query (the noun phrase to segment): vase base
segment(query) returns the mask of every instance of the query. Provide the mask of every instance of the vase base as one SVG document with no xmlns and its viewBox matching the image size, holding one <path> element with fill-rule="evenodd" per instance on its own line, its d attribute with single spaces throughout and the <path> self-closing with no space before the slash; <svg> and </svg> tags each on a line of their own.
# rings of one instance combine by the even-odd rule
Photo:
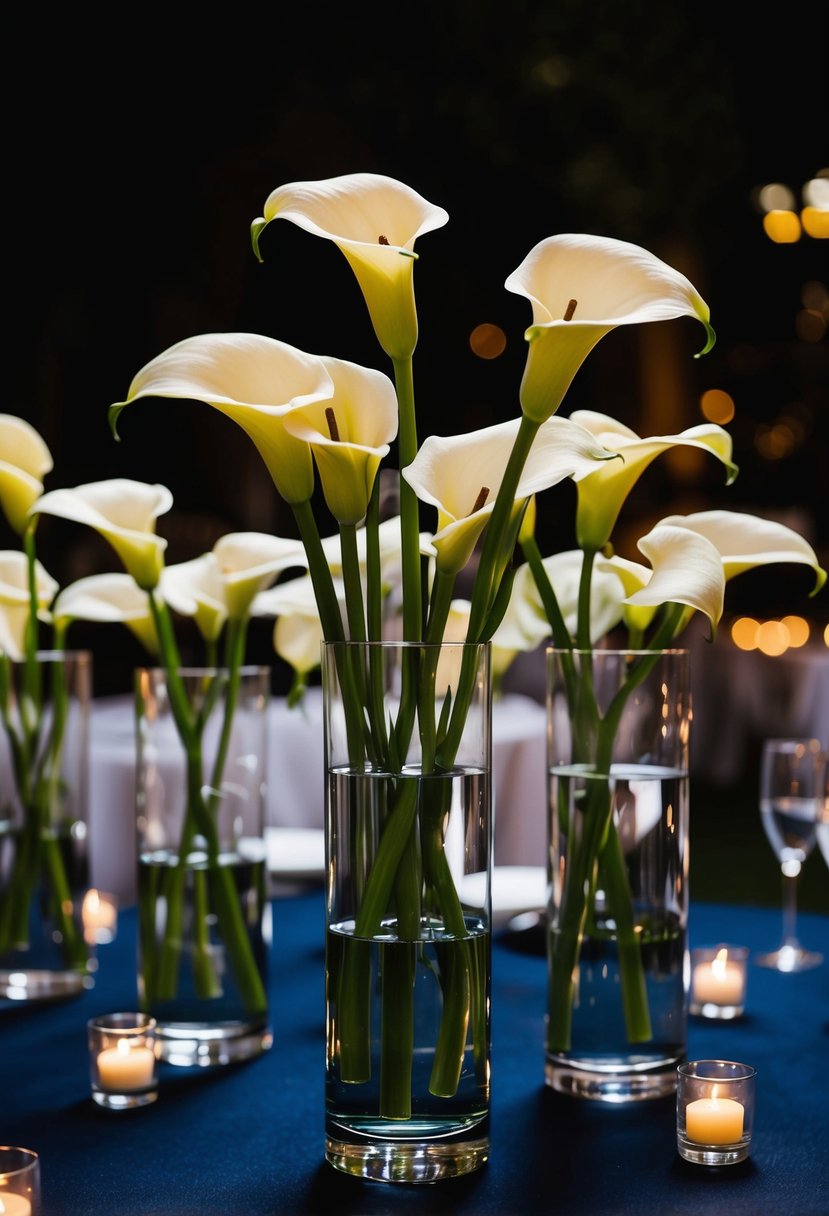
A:
<svg viewBox="0 0 829 1216">
<path fill-rule="evenodd" d="M 2 969 L 0 973 L 0 998 L 23 1003 L 36 1002 L 45 1002 L 70 998 L 78 995 L 94 987 L 94 977 L 90 974 L 78 971 L 54 971 L 47 969 Z"/>
<path fill-rule="evenodd" d="M 358 1143 L 336 1139 L 328 1136 L 326 1140 L 326 1160 L 339 1171 L 368 1180 L 409 1183 L 430 1183 L 467 1174 L 483 1166 L 489 1158 L 490 1144 L 488 1137 L 454 1143 L 446 1140 L 401 1141 L 389 1140 Z"/>
<path fill-rule="evenodd" d="M 581 1098 L 619 1104 L 666 1097 L 675 1093 L 677 1084 L 676 1067 L 681 1061 L 681 1057 L 668 1061 L 660 1061 L 658 1066 L 640 1070 L 632 1069 L 599 1069 L 548 1056 L 545 1066 L 545 1080 L 548 1087 L 557 1092 Z"/>
<path fill-rule="evenodd" d="M 161 1061 L 179 1067 L 212 1067 L 238 1063 L 257 1057 L 270 1049 L 273 1043 L 272 1027 L 265 1022 L 223 1023 L 168 1023 L 158 1020 L 156 1038 L 158 1054 Z"/>
</svg>

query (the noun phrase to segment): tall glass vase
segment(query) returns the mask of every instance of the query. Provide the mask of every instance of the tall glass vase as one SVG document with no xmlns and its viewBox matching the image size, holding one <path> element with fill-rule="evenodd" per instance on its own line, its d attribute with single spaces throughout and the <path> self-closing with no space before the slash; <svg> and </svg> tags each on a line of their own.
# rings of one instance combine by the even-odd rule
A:
<svg viewBox="0 0 829 1216">
<path fill-rule="evenodd" d="M 326 991 L 327 1035 L 326 1094 L 326 1158 L 336 1169 L 365 1178 L 420 1183 L 466 1173 L 483 1165 L 489 1155 L 491 787 L 491 686 L 488 644 L 325 643 L 323 661 L 325 734 L 327 887 Z"/>
<path fill-rule="evenodd" d="M 89 947 L 85 940 L 82 919 L 83 896 L 88 884 L 88 820 L 89 714 L 92 689 L 92 658 L 83 651 L 42 651 L 31 661 L 12 661 L 0 654 L 0 975 L 0 997 L 26 1002 L 72 996 L 92 985 Z"/>
<path fill-rule="evenodd" d="M 549 825 L 547 937 L 548 985 L 545 1082 L 555 1090 L 616 1103 L 663 1096 L 676 1090 L 676 1066 L 684 1059 L 687 1027 L 687 946 L 690 691 L 688 651 L 631 652 L 611 650 L 573 651 L 550 648 L 547 653 Z"/>
<path fill-rule="evenodd" d="M 269 667 L 242 667 L 237 684 L 224 669 L 190 668 L 180 670 L 180 688 L 199 727 L 195 743 L 184 746 L 176 719 L 176 697 L 164 669 L 141 669 L 136 676 L 137 746 L 136 784 L 139 936 L 138 986 L 141 1008 L 156 1018 L 160 1058 L 175 1065 L 218 1065 L 249 1059 L 272 1045 L 267 996 L 267 960 L 271 936 L 263 821 Z"/>
</svg>

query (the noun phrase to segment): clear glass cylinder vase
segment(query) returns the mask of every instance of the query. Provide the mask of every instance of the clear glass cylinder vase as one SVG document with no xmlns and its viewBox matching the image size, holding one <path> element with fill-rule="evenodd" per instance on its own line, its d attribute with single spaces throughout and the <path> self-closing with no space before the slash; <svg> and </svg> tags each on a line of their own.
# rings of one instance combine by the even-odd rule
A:
<svg viewBox="0 0 829 1216">
<path fill-rule="evenodd" d="M 326 950 L 326 1158 L 335 1168 L 364 1178 L 419 1183 L 466 1173 L 483 1165 L 489 1156 L 491 791 L 491 688 L 489 644 L 324 643 L 323 667 L 326 785 L 327 929 Z"/>
<path fill-rule="evenodd" d="M 183 668 L 174 676 L 161 669 L 140 669 L 136 676 L 137 749 L 136 791 L 138 891 L 138 987 L 141 1009 L 157 1019 L 156 1039 L 161 1060 L 180 1066 L 210 1066 L 236 1062 L 259 1055 L 273 1044 L 267 997 L 267 961 L 271 941 L 264 828 L 264 805 L 267 711 L 271 678 L 269 667 L 242 667 L 235 678 L 222 668 Z"/>
<path fill-rule="evenodd" d="M 690 696 L 688 651 L 626 651 L 603 649 L 576 651 L 547 650 L 549 836 L 547 932 L 548 979 L 545 1082 L 556 1091 L 619 1103 L 662 1096 L 676 1090 L 676 1066 L 685 1058 L 689 969 L 687 944 Z"/>
<path fill-rule="evenodd" d="M 93 984 L 90 947 L 85 939 L 82 918 L 83 897 L 88 885 L 88 813 L 89 717 L 92 689 L 92 657 L 86 651 L 41 651 L 31 661 L 13 661 L 0 654 L 0 868 L 0 997 L 26 1002 L 72 996 Z"/>
</svg>

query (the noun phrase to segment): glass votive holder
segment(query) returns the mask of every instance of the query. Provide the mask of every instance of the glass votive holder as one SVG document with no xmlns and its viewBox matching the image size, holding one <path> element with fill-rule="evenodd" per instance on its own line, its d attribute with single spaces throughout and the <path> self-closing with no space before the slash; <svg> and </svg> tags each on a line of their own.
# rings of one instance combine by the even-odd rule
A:
<svg viewBox="0 0 829 1216">
<path fill-rule="evenodd" d="M 39 1155 L 34 1151 L 26 1148 L 9 1146 L 0 1146 L 0 1211 L 7 1216 L 37 1216 L 40 1212 L 40 1168 Z"/>
<path fill-rule="evenodd" d="M 115 1110 L 126 1110 L 146 1105 L 156 1100 L 158 1091 L 157 1068 L 156 1019 L 142 1013 L 120 1012 L 92 1018 L 87 1023 L 90 1074 L 92 1097 L 101 1106 Z"/>
<path fill-rule="evenodd" d="M 91 945 L 109 944 L 115 940 L 117 929 L 117 898 L 109 893 L 90 888 L 85 894 L 82 905 L 82 919 L 85 941 Z"/>
<path fill-rule="evenodd" d="M 678 1153 L 687 1161 L 708 1165 L 722 1165 L 738 1163 L 749 1156 L 754 1117 L 756 1070 L 751 1066 L 735 1062 L 719 1060 L 705 1060 L 685 1063 L 678 1067 L 676 1111 Z"/>
<path fill-rule="evenodd" d="M 692 968 L 689 1013 L 713 1019 L 730 1020 L 741 1016 L 745 1009 L 748 951 L 746 947 L 727 945 L 691 949 Z"/>
</svg>

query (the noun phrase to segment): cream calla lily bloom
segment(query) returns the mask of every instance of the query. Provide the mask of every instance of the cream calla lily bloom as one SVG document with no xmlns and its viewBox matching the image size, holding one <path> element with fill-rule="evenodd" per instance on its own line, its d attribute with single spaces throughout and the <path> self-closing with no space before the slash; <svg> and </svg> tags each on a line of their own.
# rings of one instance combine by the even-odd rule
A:
<svg viewBox="0 0 829 1216">
<path fill-rule="evenodd" d="M 609 540 L 620 511 L 633 485 L 657 456 L 675 446 L 687 446 L 709 451 L 725 465 L 728 484 L 733 481 L 738 471 L 732 460 L 732 439 L 728 432 L 716 424 L 699 424 L 674 435 L 661 435 L 643 439 L 629 428 L 607 415 L 587 410 L 576 410 L 570 420 L 589 431 L 596 441 L 622 458 L 596 467 L 578 480 L 578 498 L 576 532 L 578 544 L 584 548 L 598 550 Z"/>
<path fill-rule="evenodd" d="M 24 553 L 12 550 L 0 551 L 0 651 L 16 662 L 24 657 L 26 630 L 30 612 L 29 574 L 27 557 Z M 35 579 L 39 618 L 45 621 L 51 621 L 51 615 L 48 610 L 58 590 L 58 583 L 48 573 L 40 562 L 35 561 Z"/>
<path fill-rule="evenodd" d="M 210 643 L 217 640 L 227 620 L 228 612 L 224 594 L 224 586 L 214 554 L 206 553 L 194 559 L 166 566 L 162 572 L 159 587 L 160 596 L 173 610 L 181 615 L 193 618 L 201 636 Z"/>
<path fill-rule="evenodd" d="M 387 455 L 398 428 L 397 396 L 392 381 L 381 372 L 339 359 L 322 357 L 335 389 L 330 399 L 298 408 L 286 416 L 285 428 L 293 437 L 308 444 L 313 452 L 326 502 L 334 518 L 341 524 L 358 524 L 366 514 L 373 485 L 381 461 Z"/>
<path fill-rule="evenodd" d="M 53 459 L 47 446 L 35 428 L 23 419 L 12 415 L 0 414 L 0 506 L 11 528 L 19 535 L 23 534 L 29 522 L 28 513 L 33 504 L 43 491 L 43 478 L 53 469 Z"/>
<path fill-rule="evenodd" d="M 508 615 L 516 639 L 522 635 L 525 639 L 524 649 L 532 649 L 550 636 L 551 629 L 530 565 L 524 562 L 517 570 Z M 558 552 L 543 559 L 542 564 L 555 594 L 569 636 L 574 639 L 577 635 L 579 591 L 584 555 L 580 549 Z M 595 644 L 622 621 L 625 587 L 610 569 L 593 568 L 590 591 L 590 644 Z"/>
<path fill-rule="evenodd" d="M 279 341 L 253 333 L 200 334 L 183 340 L 151 360 L 131 381 L 126 401 L 112 404 L 108 415 L 114 431 L 123 408 L 140 398 L 159 397 L 201 401 L 228 416 L 246 432 L 258 450 L 280 494 L 290 505 L 309 501 L 314 489 L 313 462 L 308 444 L 295 438 L 285 427 L 286 417 L 297 407 L 330 398 L 334 387 L 321 359 Z"/>
<path fill-rule="evenodd" d="M 304 181 L 287 184 L 272 191 L 265 202 L 264 214 L 252 223 L 253 250 L 261 260 L 259 244 L 262 231 L 274 219 L 288 219 L 308 232 L 332 240 L 343 253 L 358 280 L 380 345 L 392 359 L 407 359 L 415 348 L 418 332 L 413 280 L 416 238 L 447 223 L 448 212 L 432 204 L 408 186 L 389 177 L 372 173 L 355 173 L 318 181 Z"/>
<path fill-rule="evenodd" d="M 37 500 L 30 514 L 48 514 L 89 526 L 97 531 L 112 545 L 128 572 L 142 589 L 150 590 L 156 586 L 160 578 L 167 541 L 155 535 L 156 518 L 170 509 L 174 498 L 167 487 L 120 478 L 84 484 L 71 489 L 61 489 L 49 492 Z"/>
<path fill-rule="evenodd" d="M 402 585 L 401 529 L 401 521 L 398 515 L 381 522 L 378 527 L 378 543 L 382 588 L 384 595 Z M 343 571 L 340 534 L 336 533 L 322 539 L 321 544 L 329 568 L 334 578 L 342 578 Z M 359 528 L 356 533 L 357 558 L 361 574 L 365 575 L 367 567 L 367 533 L 365 528 Z M 437 555 L 432 542 L 432 534 L 424 531 L 419 534 L 419 551 L 422 556 L 433 558 Z"/>
<path fill-rule="evenodd" d="M 637 546 L 650 563 L 650 569 L 620 558 L 597 559 L 598 568 L 612 570 L 624 584 L 627 593 L 625 603 L 635 609 L 653 610 L 667 603 L 675 603 L 703 613 L 709 620 L 713 636 L 722 614 L 726 580 L 719 552 L 711 542 L 701 535 L 663 520 L 637 542 Z M 642 628 L 650 623 L 653 612 L 645 611 L 642 615 L 628 618 L 628 623 Z"/>
<path fill-rule="evenodd" d="M 324 636 L 311 577 L 305 575 L 286 581 L 259 594 L 253 603 L 252 614 L 258 616 L 276 616 L 273 639 L 275 652 L 301 676 L 317 668 L 321 660 L 321 645 Z M 344 588 L 341 579 L 334 579 L 335 593 L 340 604 L 344 604 Z"/>
<path fill-rule="evenodd" d="M 539 422 L 557 410 L 583 360 L 601 338 L 616 326 L 671 319 L 685 315 L 698 318 L 707 330 L 706 353 L 715 343 L 708 306 L 686 277 L 643 248 L 623 241 L 581 234 L 559 234 L 539 242 L 505 281 L 506 289 L 531 300 L 534 322 L 524 333 L 530 345 L 520 395 L 523 414 Z"/>
<path fill-rule="evenodd" d="M 52 615 L 56 623 L 78 620 L 108 623 L 120 622 L 127 626 L 148 652 L 155 655 L 159 652 L 158 638 L 150 607 L 149 594 L 140 588 L 129 574 L 120 572 L 98 574 L 82 578 L 63 589 L 55 599 Z"/>
<path fill-rule="evenodd" d="M 530 649 L 522 639 L 519 645 L 516 633 L 502 623 L 491 638 L 491 673 L 496 682 L 504 675 L 520 651 Z M 471 601 L 459 598 L 451 601 L 443 638 L 447 642 L 463 642 L 467 640 L 469 620 L 471 613 Z M 456 683 L 460 668 L 461 655 L 450 651 L 441 656 L 437 671 L 437 685 L 439 690 Z"/>
<path fill-rule="evenodd" d="M 520 424 L 519 418 L 470 433 L 448 437 L 430 436 L 425 440 L 413 462 L 402 470 L 402 475 L 412 487 L 419 499 L 436 507 L 438 512 L 437 528 L 432 538 L 438 569 L 448 573 L 456 573 L 466 565 L 493 509 L 496 498 Z M 552 417 L 539 427 L 521 474 L 514 499 L 519 508 L 531 496 L 569 477 L 583 476 L 594 469 L 599 461 L 614 458 L 586 430 L 567 419 Z"/>
<path fill-rule="evenodd" d="M 821 567 L 814 549 L 797 533 L 783 524 L 744 513 L 720 510 L 714 510 L 682 515 L 670 515 L 660 523 L 689 530 L 703 537 L 714 545 L 721 557 L 726 580 L 757 566 L 780 563 L 801 563 L 810 566 L 816 573 L 816 582 L 811 594 L 816 594 L 826 582 L 827 572 Z"/>
</svg>

